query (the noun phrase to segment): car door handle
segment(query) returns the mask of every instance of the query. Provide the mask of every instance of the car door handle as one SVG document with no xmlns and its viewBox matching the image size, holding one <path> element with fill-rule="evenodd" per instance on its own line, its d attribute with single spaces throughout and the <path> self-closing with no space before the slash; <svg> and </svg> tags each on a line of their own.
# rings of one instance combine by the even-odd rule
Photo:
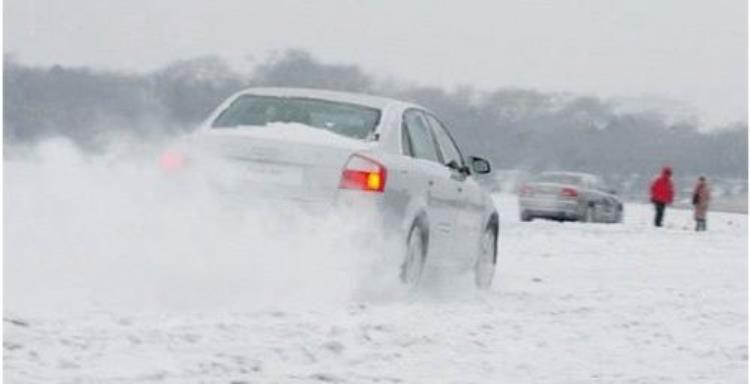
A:
<svg viewBox="0 0 750 384">
<path fill-rule="evenodd" d="M 429 180 L 428 182 L 428 186 L 432 186 L 434 185 L 434 181 L 433 180 Z"/>
<path fill-rule="evenodd" d="M 463 188 L 462 187 L 458 187 L 457 189 L 460 194 L 463 190 Z"/>
</svg>

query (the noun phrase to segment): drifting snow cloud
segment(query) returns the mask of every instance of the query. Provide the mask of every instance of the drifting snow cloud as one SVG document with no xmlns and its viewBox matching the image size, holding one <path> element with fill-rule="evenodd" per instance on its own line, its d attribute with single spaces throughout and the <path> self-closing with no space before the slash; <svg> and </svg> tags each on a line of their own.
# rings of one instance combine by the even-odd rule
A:
<svg viewBox="0 0 750 384">
<path fill-rule="evenodd" d="M 385 291 L 371 286 L 395 283 L 395 260 L 386 260 L 397 252 L 387 252 L 379 241 L 362 242 L 367 217 L 333 212 L 314 215 L 291 206 L 272 206 L 249 195 L 240 202 L 222 195 L 201 178 L 164 174 L 157 166 L 158 148 L 151 146 L 116 148 L 95 156 L 82 154 L 69 141 L 46 141 L 21 156 L 5 160 L 5 311 L 59 311 L 101 308 L 150 311 L 219 309 L 225 311 L 277 305 L 341 303 L 368 292 Z"/>
</svg>

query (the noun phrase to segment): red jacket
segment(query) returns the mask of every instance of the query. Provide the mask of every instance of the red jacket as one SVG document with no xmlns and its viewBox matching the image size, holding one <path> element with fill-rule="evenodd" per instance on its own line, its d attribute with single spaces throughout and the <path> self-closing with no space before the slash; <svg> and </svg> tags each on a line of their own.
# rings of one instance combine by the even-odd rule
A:
<svg viewBox="0 0 750 384">
<path fill-rule="evenodd" d="M 674 197 L 674 189 L 671 180 L 671 170 L 669 167 L 665 167 L 662 171 L 661 175 L 652 182 L 650 189 L 650 197 L 652 202 L 658 203 L 671 204 Z"/>
</svg>

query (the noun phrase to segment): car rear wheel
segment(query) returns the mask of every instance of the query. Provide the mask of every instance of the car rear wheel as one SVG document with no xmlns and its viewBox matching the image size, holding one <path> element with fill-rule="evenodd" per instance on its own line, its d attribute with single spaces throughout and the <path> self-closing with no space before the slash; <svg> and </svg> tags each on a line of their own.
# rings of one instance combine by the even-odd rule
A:
<svg viewBox="0 0 750 384">
<path fill-rule="evenodd" d="M 475 283 L 478 288 L 483 290 L 488 289 L 491 287 L 495 273 L 497 244 L 497 233 L 493 227 L 488 227 L 481 239 L 480 247 L 475 265 Z"/>
<path fill-rule="evenodd" d="M 416 286 L 421 279 L 427 252 L 427 237 L 423 229 L 418 225 L 414 225 L 411 230 L 407 238 L 407 244 L 405 257 L 401 267 L 400 279 L 405 285 L 412 286 Z"/>
<path fill-rule="evenodd" d="M 533 217 L 526 211 L 525 210 L 521 212 L 520 217 L 521 221 L 524 222 L 528 222 L 532 221 Z"/>
<path fill-rule="evenodd" d="M 589 223 L 594 222 L 594 216 L 595 214 L 593 205 L 588 205 L 584 211 L 583 222 L 585 222 Z"/>
</svg>

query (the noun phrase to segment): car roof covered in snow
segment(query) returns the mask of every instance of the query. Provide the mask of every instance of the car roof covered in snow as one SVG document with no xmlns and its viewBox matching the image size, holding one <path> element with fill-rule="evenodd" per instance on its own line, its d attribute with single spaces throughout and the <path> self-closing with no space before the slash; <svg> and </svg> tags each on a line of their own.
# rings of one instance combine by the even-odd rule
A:
<svg viewBox="0 0 750 384">
<path fill-rule="evenodd" d="M 253 95 L 283 97 L 297 97 L 321 99 L 331 101 L 356 104 L 379 109 L 384 109 L 389 106 L 396 105 L 411 106 L 412 104 L 385 97 L 364 94 L 317 89 L 282 87 L 261 87 L 257 88 L 249 88 L 238 93 L 242 95 L 248 94 Z"/>
</svg>

